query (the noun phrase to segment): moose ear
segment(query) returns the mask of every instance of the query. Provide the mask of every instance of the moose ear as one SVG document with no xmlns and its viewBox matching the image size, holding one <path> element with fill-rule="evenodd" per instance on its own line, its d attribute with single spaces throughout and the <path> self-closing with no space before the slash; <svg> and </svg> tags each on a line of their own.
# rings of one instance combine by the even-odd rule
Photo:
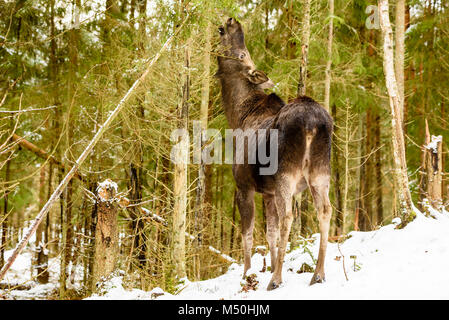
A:
<svg viewBox="0 0 449 320">
<path fill-rule="evenodd" d="M 262 89 L 265 89 L 270 88 L 274 86 L 273 82 L 268 78 L 264 72 L 259 70 L 254 70 L 256 71 L 249 71 L 246 76 L 250 82 L 255 84 L 257 85 L 261 85 Z"/>
</svg>

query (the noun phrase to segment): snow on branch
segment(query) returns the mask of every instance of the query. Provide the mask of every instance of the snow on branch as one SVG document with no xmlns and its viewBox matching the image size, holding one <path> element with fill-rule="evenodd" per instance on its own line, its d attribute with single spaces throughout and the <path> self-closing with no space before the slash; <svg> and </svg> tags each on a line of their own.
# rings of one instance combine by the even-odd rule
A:
<svg viewBox="0 0 449 320">
<path fill-rule="evenodd" d="M 431 138 L 431 142 L 423 147 L 427 148 L 425 149 L 431 150 L 434 154 L 438 153 L 438 143 L 441 143 L 442 141 L 442 136 L 440 135 L 436 136 L 432 135 Z"/>
</svg>

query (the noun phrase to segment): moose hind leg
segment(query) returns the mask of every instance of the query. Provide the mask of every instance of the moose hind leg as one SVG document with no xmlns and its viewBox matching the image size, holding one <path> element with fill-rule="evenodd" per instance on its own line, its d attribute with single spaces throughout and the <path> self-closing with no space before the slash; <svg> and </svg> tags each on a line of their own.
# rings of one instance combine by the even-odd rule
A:
<svg viewBox="0 0 449 320">
<path fill-rule="evenodd" d="M 317 211 L 320 231 L 320 245 L 318 259 L 315 271 L 310 283 L 311 285 L 325 281 L 325 276 L 324 265 L 327 246 L 329 229 L 332 213 L 332 209 L 328 194 L 330 179 L 329 175 L 321 175 L 310 181 L 310 188 L 315 207 Z"/>
<path fill-rule="evenodd" d="M 291 204 L 292 199 L 292 195 L 290 193 L 281 191 L 276 193 L 275 197 L 276 209 L 278 215 L 280 223 L 280 238 L 275 268 L 273 275 L 269 284 L 268 285 L 267 290 L 272 290 L 278 288 L 282 281 L 282 268 L 287 244 L 291 226 L 293 219 Z"/>
<path fill-rule="evenodd" d="M 270 195 L 264 195 L 263 196 L 265 208 L 266 218 L 266 238 L 269 246 L 271 261 L 271 272 L 273 273 L 275 269 L 278 247 L 277 249 L 277 244 L 279 237 L 279 219 L 277 214 L 274 200 L 274 196 Z"/>
<path fill-rule="evenodd" d="M 244 190 L 238 189 L 236 198 L 241 218 L 242 238 L 242 242 L 244 254 L 244 267 L 243 278 L 245 278 L 247 272 L 251 267 L 251 254 L 253 243 L 254 215 L 254 190 Z"/>
</svg>

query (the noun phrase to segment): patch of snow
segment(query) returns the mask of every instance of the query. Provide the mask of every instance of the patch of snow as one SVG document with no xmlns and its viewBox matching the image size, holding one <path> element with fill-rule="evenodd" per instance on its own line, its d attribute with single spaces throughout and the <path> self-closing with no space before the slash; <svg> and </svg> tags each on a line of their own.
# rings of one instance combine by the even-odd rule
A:
<svg viewBox="0 0 449 320">
<path fill-rule="evenodd" d="M 272 273 L 262 271 L 264 261 L 269 264 L 269 253 L 265 257 L 257 253 L 252 256 L 252 267 L 247 274 L 255 274 L 259 285 L 257 289 L 246 292 L 242 291 L 243 266 L 233 262 L 225 274 L 213 279 L 195 282 L 186 281 L 175 296 L 158 288 L 146 293 L 136 289 L 124 290 L 121 283 L 102 297 L 95 296 L 90 299 L 152 299 L 163 300 L 174 299 L 178 300 L 245 299 L 449 299 L 449 275 L 447 271 L 449 267 L 449 216 L 444 209 L 442 213 L 435 213 L 435 218 L 427 218 L 418 211 L 416 219 L 410 223 L 403 229 L 394 229 L 400 222 L 399 218 L 394 219 L 394 223 L 371 232 L 358 232 L 354 231 L 349 234 L 350 238 L 341 244 L 329 243 L 326 259 L 326 283 L 309 286 L 312 273 L 298 273 L 303 262 L 313 266 L 318 254 L 319 246 L 319 234 L 313 236 L 314 241 L 308 241 L 298 248 L 286 254 L 283 270 L 283 283 L 277 290 L 265 291 Z M 348 282 L 345 276 L 345 271 L 348 277 Z"/>
<path fill-rule="evenodd" d="M 431 137 L 431 141 L 427 146 L 426 144 L 425 148 L 432 151 L 432 153 L 437 153 L 438 151 L 438 143 L 441 143 L 442 141 L 442 137 L 441 135 L 437 136 L 432 135 Z"/>
<path fill-rule="evenodd" d="M 151 299 L 151 292 L 147 292 L 139 289 L 126 290 L 123 286 L 123 278 L 120 276 L 116 276 L 107 281 L 103 283 L 103 288 L 104 294 L 95 294 L 84 300 L 147 300 Z"/>
<path fill-rule="evenodd" d="M 160 300 L 173 299 L 325 299 L 449 299 L 449 275 L 447 271 L 449 267 L 449 216 L 440 213 L 435 219 L 426 217 L 418 211 L 416 219 L 402 229 L 395 229 L 395 225 L 391 224 L 371 232 L 350 232 L 350 238 L 340 245 L 340 251 L 337 243 L 329 243 L 326 260 L 326 283 L 309 286 L 312 273 L 296 273 L 304 262 L 313 265 L 312 259 L 303 247 L 286 254 L 283 270 L 283 284 L 277 290 L 265 291 L 271 276 L 271 272 L 261 272 L 264 257 L 269 265 L 269 254 L 265 257 L 259 254 L 253 256 L 251 273 L 255 273 L 260 284 L 257 291 L 241 292 L 241 286 L 243 270 L 243 265 L 233 264 L 225 274 L 214 279 L 190 283 L 177 296 L 165 294 L 156 298 Z M 309 248 L 316 260 L 319 248 L 319 241 L 314 241 Z M 343 268 L 343 260 L 345 268 L 349 281 L 346 281 Z M 316 240 L 320 237 L 315 235 Z"/>
<path fill-rule="evenodd" d="M 369 232 L 354 231 L 349 233 L 349 238 L 341 244 L 329 243 L 325 262 L 326 282 L 308 286 L 313 273 L 301 272 L 301 266 L 305 263 L 311 266 L 315 265 L 319 248 L 319 234 L 313 235 L 312 240 L 304 241 L 297 248 L 286 254 L 283 269 L 283 282 L 278 289 L 271 291 L 266 290 L 272 274 L 268 271 L 263 271 L 264 262 L 268 266 L 271 260 L 268 253 L 264 256 L 256 252 L 252 258 L 252 267 L 246 275 L 255 274 L 259 284 L 255 290 L 243 291 L 243 265 L 235 263 L 231 264 L 226 273 L 218 277 L 203 281 L 191 282 L 186 278 L 180 279 L 176 294 L 170 294 L 157 287 L 148 292 L 138 289 L 125 289 L 123 281 L 123 273 L 105 282 L 100 293 L 87 298 L 93 300 L 116 299 L 198 300 L 225 299 L 386 299 L 449 299 L 449 272 L 449 213 L 443 208 L 442 212 L 435 210 L 429 218 L 416 210 L 416 218 L 403 229 L 394 229 L 401 219 L 394 219 L 394 223 Z M 4 280 L 10 283 L 31 284 L 32 288 L 26 291 L 10 290 L 0 291 L 6 298 L 25 299 L 43 298 L 58 286 L 59 262 L 57 258 L 50 259 L 49 264 L 51 283 L 44 285 L 33 283 L 31 275 L 31 248 L 19 256 Z M 12 249 L 5 252 L 7 259 L 12 253 Z"/>
<path fill-rule="evenodd" d="M 103 182 L 99 183 L 98 184 L 96 191 L 98 192 L 99 190 L 104 189 L 109 190 L 113 189 L 115 192 L 116 195 L 118 192 L 118 187 L 116 183 L 110 179 L 108 178 L 109 179 L 105 179 Z"/>
</svg>

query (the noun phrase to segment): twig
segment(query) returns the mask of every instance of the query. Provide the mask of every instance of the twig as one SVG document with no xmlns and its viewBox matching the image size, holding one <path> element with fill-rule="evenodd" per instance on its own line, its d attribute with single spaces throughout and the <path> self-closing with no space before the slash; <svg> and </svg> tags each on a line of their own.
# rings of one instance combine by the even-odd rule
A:
<svg viewBox="0 0 449 320">
<path fill-rule="evenodd" d="M 50 107 L 39 108 L 33 109 L 33 108 L 21 110 L 0 110 L 0 113 L 23 113 L 30 112 L 41 111 L 45 110 L 52 109 L 56 108 L 58 106 L 48 106 Z"/>
<path fill-rule="evenodd" d="M 340 242 L 337 242 L 337 246 L 340 253 L 342 257 L 342 263 L 344 274 L 347 282 L 348 281 L 349 281 L 345 268 L 345 260 L 344 256 L 341 251 L 340 246 Z"/>
</svg>

